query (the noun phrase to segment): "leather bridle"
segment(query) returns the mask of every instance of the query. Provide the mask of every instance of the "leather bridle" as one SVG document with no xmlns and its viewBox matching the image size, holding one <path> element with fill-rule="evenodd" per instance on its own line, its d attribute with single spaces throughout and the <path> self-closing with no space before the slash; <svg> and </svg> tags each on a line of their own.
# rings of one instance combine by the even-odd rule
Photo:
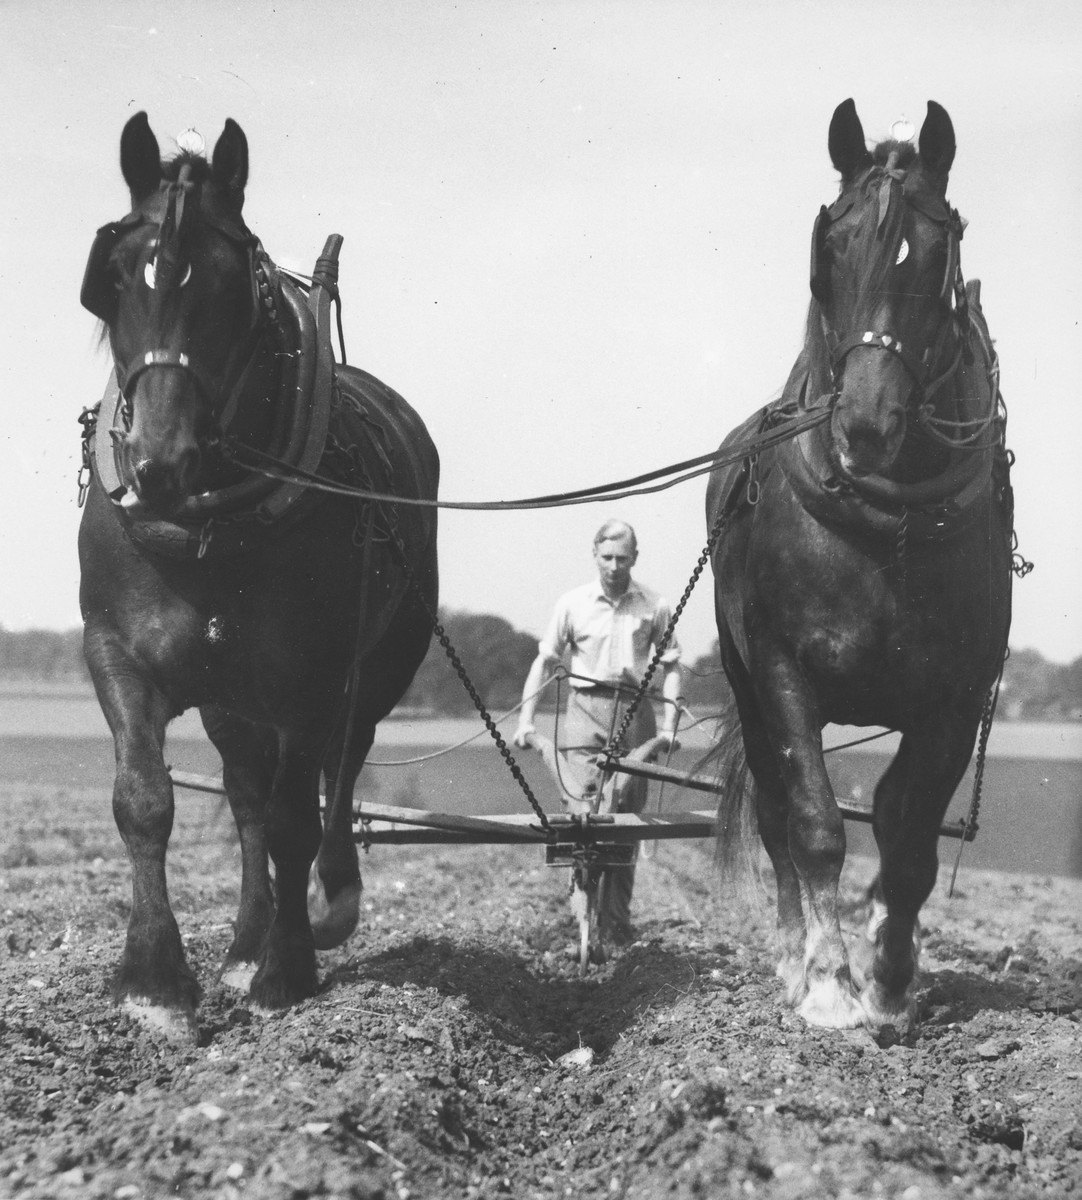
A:
<svg viewBox="0 0 1082 1200">
<path fill-rule="evenodd" d="M 878 237 L 889 224 L 887 215 L 898 203 L 905 203 L 947 230 L 947 263 L 938 301 L 951 317 L 934 344 L 918 354 L 890 330 L 863 330 L 841 335 L 828 323 L 823 306 L 828 290 L 825 239 L 830 226 L 850 212 L 855 201 L 849 192 L 831 208 L 822 207 L 813 232 L 812 290 L 820 301 L 820 318 L 829 354 L 830 394 L 823 398 L 832 408 L 839 399 L 846 358 L 859 347 L 888 352 L 901 362 L 915 387 L 918 424 L 929 411 L 931 399 L 955 373 L 966 351 L 969 327 L 965 286 L 960 264 L 960 242 L 965 226 L 956 210 L 923 197 L 904 194 L 905 172 L 894 167 L 893 155 L 885 167 L 872 167 L 857 186 L 866 192 L 870 186 L 878 185 Z M 953 341 L 947 367 L 932 377 L 936 364 L 943 359 L 948 340 Z M 897 253 L 897 246 L 885 252 Z"/>
<path fill-rule="evenodd" d="M 241 221 L 231 222 L 203 212 L 199 219 L 246 252 L 251 280 L 252 320 L 248 330 L 231 351 L 223 376 L 224 381 L 233 380 L 232 384 L 216 383 L 188 353 L 163 347 L 150 348 L 128 363 L 121 362 L 114 353 L 118 385 L 123 401 L 120 411 L 126 430 L 114 430 L 114 436 L 122 436 L 130 429 L 133 417 L 132 400 L 136 384 L 143 375 L 152 370 L 178 370 L 191 380 L 211 415 L 214 436 L 218 435 L 235 411 L 257 360 L 267 322 L 274 323 L 276 317 L 270 273 L 273 269 L 259 241 Z M 190 167 L 183 165 L 176 181 L 162 186 L 166 201 L 165 214 L 159 223 L 158 245 L 183 244 L 184 235 L 194 222 L 200 186 L 189 178 Z M 112 237 L 114 244 L 124 229 L 154 222 L 154 217 L 137 212 L 98 234 Z"/>
</svg>

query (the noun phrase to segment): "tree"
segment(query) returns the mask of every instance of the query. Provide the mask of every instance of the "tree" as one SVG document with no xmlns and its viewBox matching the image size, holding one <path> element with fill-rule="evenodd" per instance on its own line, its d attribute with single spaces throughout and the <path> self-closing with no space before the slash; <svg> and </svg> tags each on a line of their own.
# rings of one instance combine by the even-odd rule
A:
<svg viewBox="0 0 1082 1200">
<path fill-rule="evenodd" d="M 20 632 L 9 631 L 0 626 L 0 678 L 55 681 L 62 680 L 85 680 L 89 678 L 83 655 L 81 629 L 62 631 L 34 629 Z"/>
<path fill-rule="evenodd" d="M 537 639 L 515 629 L 504 618 L 493 615 L 441 610 L 441 623 L 470 680 L 490 710 L 499 711 L 510 709 L 520 700 L 523 682 L 537 651 Z M 403 701 L 403 705 L 420 707 L 444 714 L 464 715 L 476 711 L 473 702 L 439 642 L 434 638 L 428 653 Z"/>
</svg>

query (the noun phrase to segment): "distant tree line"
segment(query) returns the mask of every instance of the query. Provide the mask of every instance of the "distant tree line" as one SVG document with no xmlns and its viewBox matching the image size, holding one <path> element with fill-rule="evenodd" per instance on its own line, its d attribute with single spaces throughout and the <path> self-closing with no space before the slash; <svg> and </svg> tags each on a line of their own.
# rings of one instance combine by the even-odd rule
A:
<svg viewBox="0 0 1082 1200">
<path fill-rule="evenodd" d="M 1041 722 L 1063 722 L 1082 721 L 1082 656 L 1065 665 L 1051 663 L 1034 649 L 1011 650 L 1005 664 L 996 715 L 1001 719 Z M 720 690 L 727 686 L 721 669 L 718 644 L 716 640 L 711 652 L 689 665 L 684 690 L 691 707 L 701 706 L 704 712 L 717 707 Z"/>
<path fill-rule="evenodd" d="M 440 621 L 448 641 L 483 701 L 492 712 L 506 711 L 520 701 L 525 678 L 537 651 L 537 639 L 516 629 L 501 616 L 440 609 Z M 475 712 L 475 705 L 443 646 L 434 636 L 429 651 L 403 701 L 403 705 L 447 715 L 465 715 Z"/>
<path fill-rule="evenodd" d="M 0 626 L 0 678 L 11 680 L 62 682 L 90 681 L 83 655 L 83 636 L 81 628 L 61 631 L 35 629 L 19 632 L 9 631 Z"/>
<path fill-rule="evenodd" d="M 518 703 L 528 669 L 537 652 L 537 638 L 515 628 L 501 616 L 444 609 L 439 616 L 447 637 L 486 706 L 495 713 L 506 711 Z M 1038 651 L 1013 650 L 1005 666 L 998 713 L 1001 718 L 1036 721 L 1082 721 L 1082 656 L 1066 666 L 1048 662 Z M 82 630 L 76 629 L 61 632 L 49 630 L 9 631 L 0 626 L 0 679 L 11 681 L 83 682 L 89 679 L 82 651 Z M 446 715 L 465 715 L 474 712 L 474 704 L 442 645 L 435 639 L 403 703 L 412 707 Z M 717 710 L 727 685 L 722 674 L 716 641 L 710 653 L 685 664 L 684 695 L 698 717 Z M 545 696 L 550 705 L 555 699 L 555 688 Z"/>
<path fill-rule="evenodd" d="M 1011 652 L 1005 665 L 1002 686 L 998 703 L 998 713 L 1008 719 L 1038 721 L 1082 721 L 1082 657 L 1066 665 L 1051 664 L 1035 650 L 1026 649 Z"/>
</svg>

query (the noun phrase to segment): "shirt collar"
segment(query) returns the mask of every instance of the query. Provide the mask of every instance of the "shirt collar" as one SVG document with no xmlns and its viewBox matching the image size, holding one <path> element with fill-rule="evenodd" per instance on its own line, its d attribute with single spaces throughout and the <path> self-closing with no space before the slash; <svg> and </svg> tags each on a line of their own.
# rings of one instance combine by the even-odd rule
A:
<svg viewBox="0 0 1082 1200">
<path fill-rule="evenodd" d="M 632 577 L 626 590 L 617 600 L 611 601 L 605 594 L 603 588 L 599 579 L 594 581 L 592 594 L 592 598 L 596 601 L 602 601 L 615 605 L 619 603 L 622 599 L 633 596 L 640 596 L 643 594 L 641 589 L 634 578 Z"/>
</svg>

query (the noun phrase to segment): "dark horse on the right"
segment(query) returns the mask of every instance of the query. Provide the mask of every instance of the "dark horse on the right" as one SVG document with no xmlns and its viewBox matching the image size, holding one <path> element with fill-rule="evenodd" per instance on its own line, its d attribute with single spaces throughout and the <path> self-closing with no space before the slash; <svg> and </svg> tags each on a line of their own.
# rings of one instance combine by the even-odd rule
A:
<svg viewBox="0 0 1082 1200">
<path fill-rule="evenodd" d="M 998 367 L 979 304 L 979 284 L 965 285 L 958 260 L 963 223 L 944 197 L 956 146 L 950 116 L 931 100 L 918 142 L 889 140 L 869 152 L 854 104 L 848 99 L 833 114 L 827 144 L 841 180 L 839 196 L 814 223 L 806 342 L 779 400 L 729 436 L 726 448 L 786 417 L 823 412 L 822 423 L 711 478 L 707 502 L 708 525 L 716 534 L 712 560 L 721 655 L 740 717 L 735 739 L 719 748 L 724 769 L 743 753 L 752 781 L 722 799 L 719 817 L 723 849 L 756 827 L 777 875 L 778 970 L 791 1004 L 814 1026 L 907 1025 L 914 1019 L 913 985 L 919 949 L 919 913 L 937 878 L 937 837 L 948 805 L 969 764 L 982 719 L 988 720 L 1006 649 L 1010 618 L 1013 516 Z M 884 726 L 902 732 L 899 750 L 875 789 L 873 825 L 880 856 L 863 971 L 852 973 L 838 917 L 838 885 L 846 851 L 843 823 L 823 761 L 822 728 L 829 723 Z"/>
</svg>

